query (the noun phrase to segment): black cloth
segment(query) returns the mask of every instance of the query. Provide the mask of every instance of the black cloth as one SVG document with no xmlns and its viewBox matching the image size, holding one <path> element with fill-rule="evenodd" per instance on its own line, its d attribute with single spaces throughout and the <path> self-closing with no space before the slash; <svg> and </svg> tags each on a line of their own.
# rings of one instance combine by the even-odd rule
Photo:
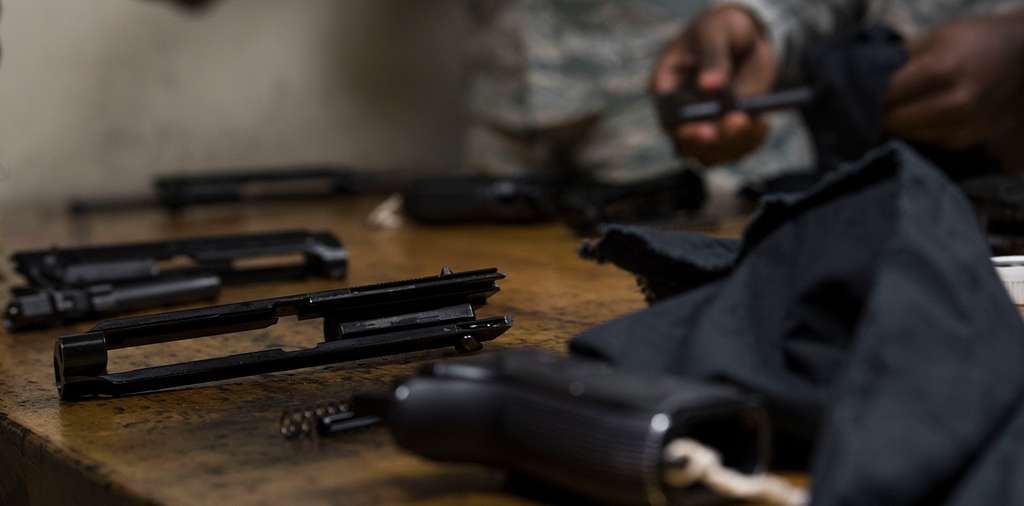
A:
<svg viewBox="0 0 1024 506">
<path fill-rule="evenodd" d="M 805 77 L 815 90 L 815 99 L 811 105 L 803 109 L 803 117 L 814 138 L 818 170 L 834 170 L 841 162 L 859 159 L 865 153 L 885 141 L 883 126 L 883 105 L 890 78 L 907 60 L 907 54 L 902 37 L 892 29 L 882 26 L 870 26 L 829 40 L 805 54 L 802 64 Z"/>
<path fill-rule="evenodd" d="M 641 226 L 616 225 L 605 229 L 601 242 L 585 242 L 580 249 L 581 256 L 599 261 L 612 258 L 619 267 L 637 274 L 638 282 L 648 302 L 674 295 L 690 287 L 713 281 L 729 273 L 741 246 L 740 240 L 719 238 L 699 234 L 679 233 L 664 234 Z M 677 256 L 679 250 L 691 253 L 683 257 Z"/>
<path fill-rule="evenodd" d="M 764 399 L 776 429 L 778 454 L 811 468 L 814 505 L 1024 504 L 1024 341 L 1024 324 L 989 262 L 988 253 L 968 202 L 952 182 L 911 148 L 895 142 L 870 153 L 863 161 L 832 172 L 810 192 L 769 197 L 739 244 L 691 234 L 616 226 L 583 253 L 626 267 L 645 278 L 673 276 L 650 308 L 590 330 L 571 341 L 571 352 L 606 360 L 628 370 L 657 371 L 737 385 Z"/>
</svg>

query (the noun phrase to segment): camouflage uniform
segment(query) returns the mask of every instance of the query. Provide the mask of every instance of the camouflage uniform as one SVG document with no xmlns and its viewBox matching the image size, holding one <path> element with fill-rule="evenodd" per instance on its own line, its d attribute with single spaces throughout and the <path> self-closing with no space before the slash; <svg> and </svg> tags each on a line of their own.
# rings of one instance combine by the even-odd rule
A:
<svg viewBox="0 0 1024 506">
<path fill-rule="evenodd" d="M 532 171 L 580 171 L 611 181 L 635 180 L 667 172 L 680 167 L 679 159 L 658 124 L 647 91 L 653 64 L 664 45 L 684 27 L 689 17 L 706 6 L 701 0 L 466 0 L 474 30 L 469 47 L 470 83 L 469 108 L 472 120 L 467 139 L 467 167 L 475 172 L 509 175 Z M 782 124 L 760 155 L 744 161 L 743 166 L 753 167 L 810 164 L 807 140 L 795 135 L 795 117 L 774 119 Z M 789 153 L 783 162 L 778 160 L 780 153 Z"/>
<path fill-rule="evenodd" d="M 867 21 L 883 23 L 897 30 L 906 38 L 911 38 L 938 26 L 966 16 L 1003 12 L 1024 6 L 1024 1 L 1019 0 L 715 0 L 717 4 L 741 5 L 752 11 L 767 29 L 770 37 L 782 58 L 783 65 L 782 78 L 785 82 L 799 79 L 798 55 L 809 45 L 842 29 L 860 25 Z"/>
</svg>

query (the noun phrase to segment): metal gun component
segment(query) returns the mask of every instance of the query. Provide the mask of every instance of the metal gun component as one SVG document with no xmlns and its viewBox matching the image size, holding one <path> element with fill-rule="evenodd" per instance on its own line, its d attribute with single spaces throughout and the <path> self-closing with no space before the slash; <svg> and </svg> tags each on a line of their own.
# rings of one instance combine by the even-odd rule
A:
<svg viewBox="0 0 1024 506">
<path fill-rule="evenodd" d="M 378 417 L 370 415 L 362 416 L 356 414 L 350 407 L 348 403 L 342 402 L 330 402 L 296 409 L 284 410 L 280 420 L 280 434 L 286 438 L 290 439 L 326 436 L 376 425 L 382 420 Z"/>
<path fill-rule="evenodd" d="M 173 211 L 199 205 L 284 200 L 306 200 L 319 197 L 377 194 L 400 195 L 400 200 L 391 199 L 372 219 L 375 223 L 393 226 L 399 222 L 399 214 L 421 224 L 438 225 L 477 223 L 522 224 L 564 220 L 577 231 L 591 233 L 602 220 L 622 222 L 670 220 L 678 214 L 699 208 L 704 200 L 703 180 L 695 174 L 658 178 L 636 184 L 611 184 L 565 177 L 416 176 L 410 173 L 394 172 L 386 173 L 350 170 L 340 167 L 321 166 L 220 172 L 158 177 L 155 197 L 113 199 L 72 202 L 68 210 L 76 215 L 99 211 L 124 211 L 135 208 L 160 206 Z"/>
<path fill-rule="evenodd" d="M 520 224 L 565 221 L 579 233 L 590 234 L 605 222 L 637 222 L 668 221 L 700 208 L 705 199 L 704 183 L 700 176 L 687 172 L 630 184 L 615 184 L 576 178 L 522 176 L 518 177 L 452 176 L 419 177 L 403 172 L 379 173 L 325 166 L 321 167 L 235 171 L 161 177 L 156 179 L 156 197 L 73 202 L 69 210 L 76 215 L 96 211 L 124 211 L 134 208 L 160 206 L 173 211 L 198 205 L 283 200 L 305 200 L 318 197 L 377 194 L 396 194 L 373 214 L 371 220 L 381 226 L 395 227 L 403 217 L 425 225 L 471 224 L 475 223 Z"/>
<path fill-rule="evenodd" d="M 314 276 L 334 279 L 343 277 L 347 266 L 347 252 L 332 233 L 290 230 L 281 232 L 201 237 L 186 239 L 131 243 L 79 248 L 56 248 L 18 252 L 11 256 L 17 272 L 23 276 L 34 286 L 82 286 L 98 283 L 112 283 L 158 277 L 166 272 L 160 262 L 182 259 L 187 259 L 196 268 L 218 273 L 228 283 L 243 283 L 247 281 L 265 281 L 269 275 L 281 279 L 299 279 L 309 276 Z M 293 266 L 256 268 L 240 268 L 235 263 L 242 259 L 278 256 L 289 254 L 301 254 L 305 263 Z"/>
<path fill-rule="evenodd" d="M 710 100 L 693 100 L 686 96 L 671 94 L 661 96 L 657 98 L 659 114 L 664 125 L 671 127 L 690 122 L 717 119 L 730 112 L 737 111 L 752 113 L 801 108 L 811 104 L 815 100 L 816 92 L 813 87 L 805 86 L 771 93 L 738 98 L 729 93 Z"/>
<path fill-rule="evenodd" d="M 402 208 L 406 217 L 423 224 L 491 223 L 513 224 L 537 223 L 561 220 L 582 235 L 592 234 L 604 223 L 645 222 L 668 220 L 698 210 L 706 199 L 703 178 L 692 171 L 682 171 L 644 181 L 625 184 L 612 184 L 589 180 L 528 177 L 438 177 L 419 179 L 402 194 Z"/>
<path fill-rule="evenodd" d="M 162 207 L 170 211 L 180 211 L 194 206 L 251 202 L 296 201 L 362 194 L 399 192 L 409 184 L 409 175 L 395 173 L 385 174 L 332 165 L 292 166 L 215 170 L 194 174 L 180 174 L 160 176 L 155 179 L 153 195 L 112 197 L 96 199 L 73 199 L 68 206 L 68 211 L 75 216 L 99 212 L 121 212 L 129 210 Z"/>
<path fill-rule="evenodd" d="M 366 186 L 371 180 L 350 169 L 341 167 L 322 166 L 318 167 L 294 167 L 283 169 L 253 169 L 242 171 L 209 172 L 197 175 L 180 175 L 159 177 L 155 183 L 157 199 L 161 205 L 168 209 L 175 210 L 197 205 L 254 201 L 284 201 L 364 193 L 371 189 Z"/>
<path fill-rule="evenodd" d="M 514 350 L 431 364 L 381 394 L 357 395 L 331 412 L 314 410 L 308 418 L 299 417 L 282 425 L 285 437 L 332 434 L 375 423 L 378 419 L 388 427 L 399 447 L 424 457 L 445 462 L 474 463 L 510 470 L 525 477 L 603 502 L 627 504 L 703 504 L 717 495 L 699 483 L 672 480 L 687 463 L 665 458 L 667 445 L 681 439 L 697 441 L 719 454 L 722 465 L 745 474 L 760 472 L 766 465 L 770 452 L 770 429 L 767 414 L 755 399 L 730 386 L 669 376 L 620 371 L 600 361 L 557 356 L 534 351 Z"/>
<path fill-rule="evenodd" d="M 182 276 L 174 276 L 162 279 L 113 285 L 109 284 L 96 285 L 84 288 L 35 288 L 21 287 L 12 289 L 12 299 L 5 308 L 4 326 L 15 331 L 33 328 L 39 328 L 118 314 L 142 309 L 214 299 L 220 292 L 221 280 L 216 274 L 197 274 Z"/>
<path fill-rule="evenodd" d="M 633 223 L 649 224 L 668 221 L 694 215 L 704 204 L 707 195 L 703 177 L 691 170 L 683 171 L 654 178 L 650 180 L 618 185 L 606 184 L 581 185 L 562 194 L 561 203 L 563 220 L 580 236 L 598 236 L 603 225 L 610 223 L 622 224 Z"/>
<path fill-rule="evenodd" d="M 5 312 L 5 325 L 14 330 L 51 326 L 118 314 L 129 311 L 210 299 L 217 296 L 220 286 L 281 280 L 296 280 L 312 277 L 338 279 L 346 275 L 348 255 L 346 250 L 334 235 L 326 232 L 287 231 L 272 233 L 220 236 L 78 248 L 56 248 L 15 253 L 12 258 L 16 271 L 26 279 L 28 286 L 14 288 Z"/>
<path fill-rule="evenodd" d="M 523 224 L 548 222 L 558 218 L 558 197 L 566 183 L 553 178 L 470 176 L 438 176 L 421 178 L 412 182 L 402 194 L 403 210 L 407 216 L 422 224 L 496 223 L 504 224 Z"/>
<path fill-rule="evenodd" d="M 88 332 L 60 337 L 55 343 L 54 366 L 57 388 L 61 398 L 68 400 L 104 395 L 112 396 L 195 384 L 273 372 L 452 346 L 461 352 L 479 348 L 481 342 L 493 340 L 511 327 L 511 317 L 476 319 L 474 309 L 485 304 L 488 298 L 499 291 L 496 281 L 505 278 L 503 274 L 492 268 L 458 273 L 445 272 L 433 277 L 295 295 L 101 322 Z M 281 348 L 107 374 L 107 350 L 140 346 L 270 327 L 285 315 L 302 319 L 323 318 L 325 340 L 314 347 L 288 352 Z"/>
</svg>

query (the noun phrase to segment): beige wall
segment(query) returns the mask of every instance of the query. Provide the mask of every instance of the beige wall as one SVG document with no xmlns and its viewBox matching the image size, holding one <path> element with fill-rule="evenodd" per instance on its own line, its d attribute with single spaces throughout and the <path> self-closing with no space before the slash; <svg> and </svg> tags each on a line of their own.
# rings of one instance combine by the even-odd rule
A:
<svg viewBox="0 0 1024 506">
<path fill-rule="evenodd" d="M 180 168 L 285 162 L 347 162 L 361 166 L 439 169 L 459 163 L 461 17 L 458 0 L 223 0 L 207 12 L 195 16 L 156 2 L 140 0 L 2 0 L 4 8 L 0 29 L 5 54 L 0 70 L 0 204 L 17 204 L 76 195 L 119 194 L 146 191 L 152 174 Z"/>
</svg>

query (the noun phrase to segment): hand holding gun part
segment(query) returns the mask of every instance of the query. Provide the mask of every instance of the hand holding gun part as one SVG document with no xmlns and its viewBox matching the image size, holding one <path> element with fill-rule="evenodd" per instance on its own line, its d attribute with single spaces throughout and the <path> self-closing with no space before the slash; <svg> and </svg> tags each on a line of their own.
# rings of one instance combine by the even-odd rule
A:
<svg viewBox="0 0 1024 506">
<path fill-rule="evenodd" d="M 746 473 L 757 473 L 764 467 L 770 453 L 768 417 L 758 403 L 746 394 L 728 386 L 673 377 L 626 373 L 598 361 L 561 357 L 534 351 L 508 351 L 430 364 L 383 395 L 356 395 L 351 401 L 309 411 L 289 412 L 282 418 L 282 435 L 289 438 L 332 434 L 381 422 L 388 427 L 400 447 L 427 458 L 450 462 L 475 463 L 507 469 L 563 489 L 606 502 L 633 504 L 686 503 L 708 499 L 716 494 L 683 475 L 692 444 L 682 453 L 669 444 L 678 441 L 698 441 L 697 449 L 716 453 L 722 465 Z"/>
<path fill-rule="evenodd" d="M 309 277 L 336 279 L 344 277 L 347 267 L 347 252 L 335 235 L 326 232 L 287 231 L 271 233 L 219 236 L 77 248 L 56 248 L 15 253 L 12 257 L 16 271 L 26 279 L 28 286 L 12 288 L 12 298 L 5 310 L 5 325 L 12 330 L 44 327 L 80 321 L 137 310 L 216 298 L 221 286 L 282 280 L 300 280 Z"/>
<path fill-rule="evenodd" d="M 483 342 L 493 340 L 511 327 L 511 316 L 476 319 L 475 308 L 485 304 L 488 298 L 500 290 L 495 282 L 506 277 L 494 268 L 456 273 L 445 268 L 439 276 L 295 295 L 101 322 L 88 332 L 60 337 L 55 343 L 54 368 L 58 392 L 62 399 L 69 400 L 105 395 L 114 396 L 295 369 L 439 348 L 452 347 L 461 352 L 477 351 Z M 107 374 L 108 350 L 265 328 L 274 325 L 282 316 L 295 316 L 299 319 L 323 318 L 325 340 L 314 347 L 288 352 L 281 348 Z"/>
</svg>

